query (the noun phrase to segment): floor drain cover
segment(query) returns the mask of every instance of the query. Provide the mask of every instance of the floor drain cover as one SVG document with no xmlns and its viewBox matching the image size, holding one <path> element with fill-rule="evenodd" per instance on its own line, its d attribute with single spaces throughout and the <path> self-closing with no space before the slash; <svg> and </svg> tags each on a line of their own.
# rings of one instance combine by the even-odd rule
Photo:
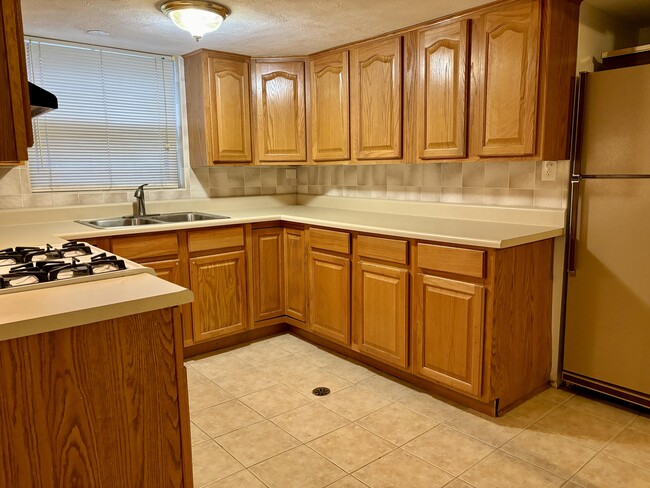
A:
<svg viewBox="0 0 650 488">
<path fill-rule="evenodd" d="M 326 387 L 317 387 L 312 390 L 312 393 L 317 396 L 324 396 L 329 394 L 330 393 L 330 389 Z"/>
</svg>

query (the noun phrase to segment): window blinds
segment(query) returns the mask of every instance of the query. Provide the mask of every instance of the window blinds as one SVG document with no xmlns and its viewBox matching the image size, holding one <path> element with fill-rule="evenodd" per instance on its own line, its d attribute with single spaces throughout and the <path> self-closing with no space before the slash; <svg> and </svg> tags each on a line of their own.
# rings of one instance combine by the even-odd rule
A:
<svg viewBox="0 0 650 488">
<path fill-rule="evenodd" d="M 157 55 L 121 51 L 50 41 L 27 39 L 26 44 L 29 77 L 32 82 L 55 94 L 58 98 L 59 108 L 33 120 L 35 145 L 29 151 L 29 167 L 32 191 L 104 190 L 132 188 L 147 182 L 150 188 L 179 188 L 181 179 L 179 156 L 176 64 L 172 58 Z"/>
</svg>

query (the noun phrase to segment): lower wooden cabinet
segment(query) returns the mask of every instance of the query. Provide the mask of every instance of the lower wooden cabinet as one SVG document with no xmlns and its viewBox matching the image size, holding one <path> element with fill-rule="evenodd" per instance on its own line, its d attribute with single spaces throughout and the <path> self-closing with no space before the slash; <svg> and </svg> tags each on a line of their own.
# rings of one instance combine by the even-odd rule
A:
<svg viewBox="0 0 650 488">
<path fill-rule="evenodd" d="M 356 343 L 354 347 L 362 353 L 403 369 L 408 368 L 408 314 L 409 308 L 408 280 L 409 274 L 408 270 L 393 266 L 364 262 L 358 262 L 354 273 L 356 282 L 353 308 L 354 324 L 356 332 Z"/>
<path fill-rule="evenodd" d="M 284 315 L 284 279 L 283 230 L 280 226 L 271 228 L 255 229 L 252 232 L 253 242 L 252 257 L 253 265 L 253 299 L 254 321 L 260 321 L 277 317 Z"/>
<path fill-rule="evenodd" d="M 192 306 L 194 337 L 195 342 L 222 337 L 234 333 L 247 330 L 246 302 L 247 298 L 246 287 L 246 255 L 244 250 L 192 258 L 190 260 L 190 274 L 191 288 L 195 296 Z"/>
<path fill-rule="evenodd" d="M 309 263 L 309 287 L 310 330 L 315 333 L 333 341 L 346 345 L 350 345 L 350 258 L 311 251 Z"/>
<path fill-rule="evenodd" d="M 285 312 L 287 316 L 306 324 L 307 320 L 307 276 L 305 231 L 302 229 L 284 228 L 285 290 Z"/>
<path fill-rule="evenodd" d="M 413 372 L 417 375 L 434 381 L 439 384 L 478 397 L 482 394 L 481 383 L 483 359 L 484 321 L 484 286 L 419 273 L 417 277 L 415 304 L 414 343 L 412 350 L 413 356 Z"/>
</svg>

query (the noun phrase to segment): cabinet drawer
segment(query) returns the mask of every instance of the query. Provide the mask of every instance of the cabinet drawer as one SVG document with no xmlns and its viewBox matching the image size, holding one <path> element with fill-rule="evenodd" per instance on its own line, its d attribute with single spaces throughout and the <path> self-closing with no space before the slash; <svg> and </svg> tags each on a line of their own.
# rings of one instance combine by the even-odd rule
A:
<svg viewBox="0 0 650 488">
<path fill-rule="evenodd" d="M 421 268 L 452 273 L 474 277 L 482 278 L 485 274 L 485 251 L 476 250 L 425 244 L 420 243 L 418 246 L 417 265 Z"/>
<path fill-rule="evenodd" d="M 193 231 L 188 234 L 188 248 L 190 253 L 215 250 L 236 247 L 244 247 L 244 234 L 243 227 L 237 226 L 238 227 L 215 228 Z"/>
<path fill-rule="evenodd" d="M 403 240 L 390 239 L 359 235 L 357 239 L 357 247 L 359 256 L 390 262 L 401 264 L 407 264 L 408 260 L 407 256 L 408 242 Z"/>
<path fill-rule="evenodd" d="M 311 247 L 345 254 L 350 254 L 350 234 L 346 232 L 335 231 L 315 228 L 311 228 L 309 232 L 310 244 Z"/>
<path fill-rule="evenodd" d="M 169 256 L 174 256 L 178 254 L 178 245 L 177 232 L 165 233 L 111 238 L 111 244 L 112 252 L 122 257 L 136 261 L 146 259 L 159 258 Z"/>
</svg>

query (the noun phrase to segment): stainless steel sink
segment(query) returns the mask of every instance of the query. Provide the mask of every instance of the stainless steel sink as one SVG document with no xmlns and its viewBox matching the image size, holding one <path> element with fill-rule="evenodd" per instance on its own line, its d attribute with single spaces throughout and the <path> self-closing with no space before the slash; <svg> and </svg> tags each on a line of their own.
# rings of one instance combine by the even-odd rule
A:
<svg viewBox="0 0 650 488">
<path fill-rule="evenodd" d="M 175 223 L 205 221 L 223 219 L 227 219 L 230 217 L 219 215 L 215 215 L 196 212 L 179 212 L 175 213 L 154 215 L 150 215 L 146 217 L 131 217 L 113 218 L 89 220 L 78 220 L 79 223 L 96 228 L 109 228 L 135 226 L 158 224 Z"/>
</svg>

